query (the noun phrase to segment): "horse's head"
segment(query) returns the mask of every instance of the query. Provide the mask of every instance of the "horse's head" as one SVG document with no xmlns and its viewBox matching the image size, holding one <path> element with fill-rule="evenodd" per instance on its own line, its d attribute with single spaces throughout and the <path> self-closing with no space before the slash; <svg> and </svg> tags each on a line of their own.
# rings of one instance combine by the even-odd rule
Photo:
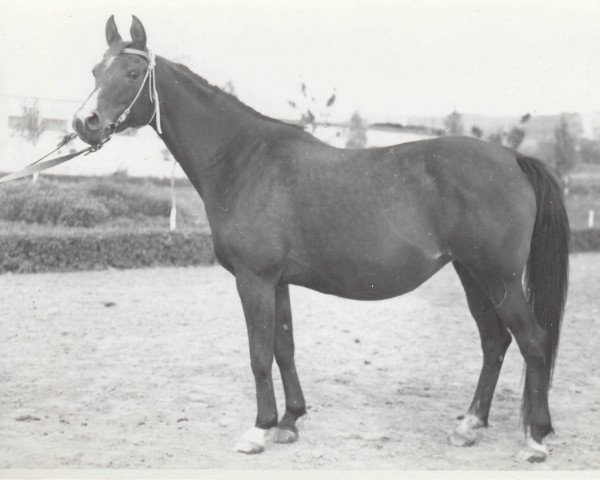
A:
<svg viewBox="0 0 600 480">
<path fill-rule="evenodd" d="M 112 15 L 106 23 L 106 39 L 109 47 L 102 59 L 92 70 L 95 81 L 95 89 L 74 116 L 73 127 L 83 141 L 92 144 L 97 144 L 114 132 L 124 130 L 125 128 L 143 126 L 151 121 L 154 110 L 151 99 L 149 74 L 152 65 L 146 49 L 146 34 L 142 24 L 134 15 L 130 31 L 132 42 L 127 42 L 122 40 Z"/>
</svg>

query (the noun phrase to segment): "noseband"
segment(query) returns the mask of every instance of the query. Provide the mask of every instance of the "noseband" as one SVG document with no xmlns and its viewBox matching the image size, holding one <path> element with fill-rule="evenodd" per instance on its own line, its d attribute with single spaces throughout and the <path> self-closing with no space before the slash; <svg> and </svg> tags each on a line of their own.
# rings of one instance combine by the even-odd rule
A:
<svg viewBox="0 0 600 480">
<path fill-rule="evenodd" d="M 0 178 L 0 183 L 18 179 L 32 174 L 41 172 L 47 169 L 65 162 L 82 154 L 88 154 L 97 151 L 104 144 L 110 140 L 111 136 L 119 125 L 125 121 L 131 112 L 131 110 L 141 94 L 146 83 L 148 81 L 149 94 L 151 102 L 154 103 L 154 110 L 152 116 L 146 124 L 135 128 L 141 128 L 151 123 L 154 118 L 156 118 L 156 126 L 158 134 L 162 134 L 160 111 L 160 104 L 156 87 L 155 61 L 155 57 L 152 52 L 129 48 L 125 48 L 121 53 L 128 53 L 140 56 L 148 60 L 148 67 L 146 71 L 144 79 L 137 93 L 132 101 L 119 117 L 115 123 L 111 125 L 111 130 L 106 137 L 94 145 L 91 145 L 80 151 L 41 162 L 47 157 L 58 150 L 76 137 L 77 133 L 72 133 L 65 136 L 58 146 L 52 151 L 19 171 L 8 174 Z"/>
<path fill-rule="evenodd" d="M 154 110 L 151 118 L 146 124 L 135 128 L 141 128 L 151 123 L 154 118 L 156 118 L 157 133 L 162 134 L 160 111 L 160 104 L 156 85 L 156 81 L 155 64 L 156 66 L 155 56 L 151 51 L 147 51 L 130 48 L 126 48 L 120 53 L 127 53 L 140 56 L 148 60 L 148 66 L 142 83 L 139 90 L 130 104 L 119 117 L 114 125 L 113 131 L 126 120 L 130 113 L 132 108 L 138 99 L 143 90 L 145 84 L 148 81 L 149 94 L 151 102 L 154 102 Z"/>
</svg>

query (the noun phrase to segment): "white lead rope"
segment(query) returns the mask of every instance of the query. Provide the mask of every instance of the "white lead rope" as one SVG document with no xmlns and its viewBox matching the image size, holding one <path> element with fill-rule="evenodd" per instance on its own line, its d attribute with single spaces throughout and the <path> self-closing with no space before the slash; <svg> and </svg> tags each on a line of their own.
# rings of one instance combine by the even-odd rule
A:
<svg viewBox="0 0 600 480">
<path fill-rule="evenodd" d="M 154 118 L 156 118 L 156 126 L 158 134 L 162 134 L 160 110 L 160 105 L 156 83 L 155 64 L 156 66 L 155 56 L 152 52 L 129 48 L 125 48 L 122 53 L 129 53 L 137 55 L 147 59 L 149 63 L 144 79 L 136 95 L 130 104 L 120 116 L 115 123 L 115 128 L 120 124 L 124 122 L 130 113 L 133 106 L 143 90 L 146 80 L 148 84 L 150 100 L 154 103 L 154 110 L 151 118 L 146 124 L 136 128 L 141 128 L 151 123 Z M 65 162 L 73 158 L 82 154 L 88 154 L 101 148 L 103 144 L 110 140 L 111 134 L 96 144 L 74 153 L 48 160 L 42 161 L 77 136 L 74 132 L 67 135 L 55 149 L 21 170 L 8 174 L 0 178 L 0 183 L 18 179 L 27 176 L 38 173 Z"/>
</svg>

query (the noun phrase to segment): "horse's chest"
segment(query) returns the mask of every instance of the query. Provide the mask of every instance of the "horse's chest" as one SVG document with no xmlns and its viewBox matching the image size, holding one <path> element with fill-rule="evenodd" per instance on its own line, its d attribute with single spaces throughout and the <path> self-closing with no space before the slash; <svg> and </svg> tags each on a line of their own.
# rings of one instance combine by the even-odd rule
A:
<svg viewBox="0 0 600 480">
<path fill-rule="evenodd" d="M 213 246 L 216 257 L 220 264 L 232 272 L 238 266 L 243 266 L 257 272 L 279 269 L 284 260 L 283 243 L 277 227 L 273 225 L 268 228 L 259 228 L 258 223 L 254 226 L 246 222 L 232 222 L 213 229 Z"/>
</svg>

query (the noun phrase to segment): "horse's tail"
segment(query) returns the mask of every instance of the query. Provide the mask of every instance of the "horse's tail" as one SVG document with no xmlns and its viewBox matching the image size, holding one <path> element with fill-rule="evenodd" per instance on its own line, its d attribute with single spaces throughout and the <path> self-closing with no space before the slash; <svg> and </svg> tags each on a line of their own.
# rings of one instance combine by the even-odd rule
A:
<svg viewBox="0 0 600 480">
<path fill-rule="evenodd" d="M 517 161 L 521 169 L 527 176 L 535 192 L 537 211 L 526 269 L 525 282 L 526 294 L 534 316 L 538 323 L 546 333 L 546 373 L 549 386 L 551 381 L 559 342 L 560 331 L 568 287 L 568 262 L 570 229 L 563 199 L 562 190 L 557 180 L 541 161 L 531 157 L 518 156 Z M 527 373 L 525 375 L 525 386 L 522 404 L 522 413 L 524 425 L 528 425 L 530 404 Z"/>
</svg>

